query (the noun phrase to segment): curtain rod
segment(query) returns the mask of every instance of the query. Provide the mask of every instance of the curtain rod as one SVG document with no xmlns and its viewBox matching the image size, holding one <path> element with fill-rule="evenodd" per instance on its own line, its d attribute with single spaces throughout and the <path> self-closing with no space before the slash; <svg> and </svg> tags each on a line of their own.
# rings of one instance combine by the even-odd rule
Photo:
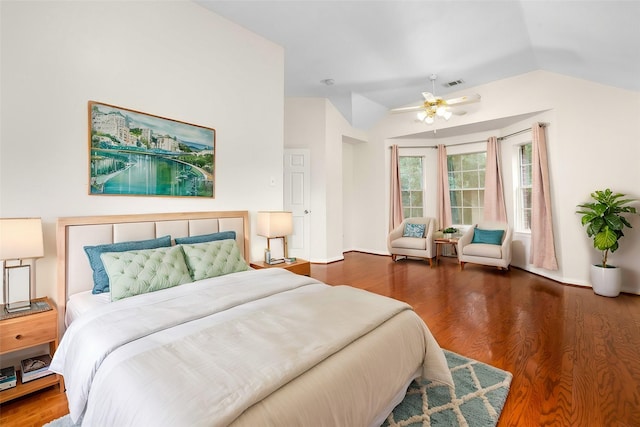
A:
<svg viewBox="0 0 640 427">
<path fill-rule="evenodd" d="M 526 132 L 531 131 L 531 128 L 526 128 L 501 137 L 497 137 L 498 141 L 503 141 L 501 140 L 507 139 L 513 136 L 521 134 Z M 452 146 L 459 146 L 487 142 L 486 138 L 485 140 L 473 141 L 459 143 L 446 145 L 447 147 Z M 437 146 L 398 146 L 398 149 L 409 148 L 428 148 L 437 149 Z M 549 125 L 546 123 L 540 123 L 541 127 L 546 127 Z M 390 145 L 388 148 L 392 148 Z"/>
</svg>

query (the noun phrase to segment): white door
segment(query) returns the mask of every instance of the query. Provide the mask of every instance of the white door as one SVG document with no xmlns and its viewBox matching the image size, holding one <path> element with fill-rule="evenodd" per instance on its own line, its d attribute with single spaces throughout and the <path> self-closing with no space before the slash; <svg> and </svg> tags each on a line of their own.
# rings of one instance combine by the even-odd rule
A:
<svg viewBox="0 0 640 427">
<path fill-rule="evenodd" d="M 288 256 L 301 258 L 309 260 L 310 252 L 310 155 L 309 149 L 284 149 L 284 210 L 293 212 L 293 233 L 288 239 Z"/>
</svg>

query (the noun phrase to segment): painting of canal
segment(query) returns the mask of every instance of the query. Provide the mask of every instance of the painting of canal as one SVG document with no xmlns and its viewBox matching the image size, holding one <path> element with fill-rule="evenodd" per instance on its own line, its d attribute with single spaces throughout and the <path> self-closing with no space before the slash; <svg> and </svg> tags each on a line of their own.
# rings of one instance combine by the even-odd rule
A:
<svg viewBox="0 0 640 427">
<path fill-rule="evenodd" d="M 215 155 L 215 133 L 214 129 L 181 122 L 106 104 L 89 101 L 90 140 L 89 144 L 90 156 L 90 194 L 129 195 L 191 197 L 214 197 Z"/>
</svg>

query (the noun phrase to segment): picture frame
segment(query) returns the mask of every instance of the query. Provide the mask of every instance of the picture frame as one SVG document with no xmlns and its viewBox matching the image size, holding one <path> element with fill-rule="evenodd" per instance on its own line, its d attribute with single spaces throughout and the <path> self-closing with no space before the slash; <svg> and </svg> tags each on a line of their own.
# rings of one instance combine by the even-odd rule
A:
<svg viewBox="0 0 640 427">
<path fill-rule="evenodd" d="M 196 197 L 215 198 L 215 129 L 184 122 L 95 101 L 88 101 L 89 127 L 89 195 L 163 196 L 174 197 Z"/>
</svg>

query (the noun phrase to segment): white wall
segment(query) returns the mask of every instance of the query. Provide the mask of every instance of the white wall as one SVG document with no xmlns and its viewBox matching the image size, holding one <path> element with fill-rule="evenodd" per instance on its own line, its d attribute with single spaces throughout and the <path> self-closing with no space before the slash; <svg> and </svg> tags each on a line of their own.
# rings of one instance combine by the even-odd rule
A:
<svg viewBox="0 0 640 427">
<path fill-rule="evenodd" d="M 1 54 L 0 187 L 0 217 L 42 216 L 44 225 L 45 257 L 37 262 L 37 296 L 56 296 L 55 223 L 57 217 L 133 213 L 223 210 L 282 209 L 283 103 L 284 54 L 282 48 L 253 34 L 191 2 L 71 2 L 67 1 L 23 2 L 2 1 L 0 5 L 2 50 Z M 88 196 L 88 120 L 87 103 L 90 99 L 216 129 L 215 199 L 100 196 Z M 252 259 L 262 258 L 262 243 L 253 238 Z M 271 176 L 278 180 L 275 186 L 268 185 Z"/>
<path fill-rule="evenodd" d="M 552 73 L 538 71 L 469 89 L 464 92 L 478 92 L 482 97 L 482 101 L 472 114 L 453 118 L 448 122 L 437 122 L 434 128 L 440 129 L 543 111 L 532 118 L 503 129 L 455 138 L 423 140 L 425 145 L 481 140 L 493 133 L 498 137 L 529 126 L 535 121 L 550 122 L 547 132 L 556 249 L 560 270 L 555 272 L 525 268 L 566 283 L 589 285 L 588 265 L 597 262 L 600 254 L 594 250 L 575 213 L 577 205 L 586 201 L 593 190 L 609 188 L 640 199 L 640 123 L 640 93 L 624 90 Z M 356 181 L 352 185 L 359 193 L 352 195 L 361 202 L 353 204 L 355 211 L 344 214 L 363 218 L 354 231 L 354 240 L 361 249 L 376 253 L 386 253 L 386 235 L 388 226 L 389 162 L 388 145 L 401 141 L 393 138 L 425 131 L 425 125 L 398 115 L 389 115 L 368 132 L 369 143 L 355 146 L 353 156 Z M 620 242 L 621 248 L 611 256 L 612 264 L 624 267 L 623 290 L 640 294 L 640 217 L 636 216 L 631 219 L 633 227 Z M 503 172 L 510 159 L 510 144 L 517 141 L 507 139 L 503 145 Z M 510 167 L 505 173 L 505 186 L 511 186 Z"/>
<path fill-rule="evenodd" d="M 292 97 L 285 100 L 285 121 L 284 144 L 286 148 L 309 148 L 311 159 L 311 212 L 310 261 L 325 263 L 343 259 L 344 244 L 343 227 L 344 216 L 343 201 L 343 145 L 345 141 L 354 142 L 362 142 L 365 137 L 364 132 L 354 129 L 328 100 L 321 98 L 298 98 Z"/>
</svg>

